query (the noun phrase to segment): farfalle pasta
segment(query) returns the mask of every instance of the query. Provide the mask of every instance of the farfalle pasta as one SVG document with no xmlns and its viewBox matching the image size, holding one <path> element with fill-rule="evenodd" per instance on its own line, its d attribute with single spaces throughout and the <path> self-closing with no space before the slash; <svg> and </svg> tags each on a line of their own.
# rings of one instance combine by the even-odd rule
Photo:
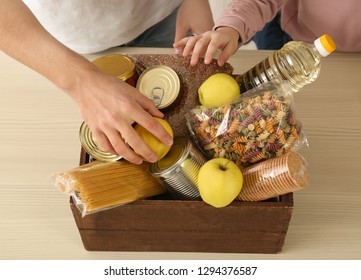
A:
<svg viewBox="0 0 361 280">
<path fill-rule="evenodd" d="M 279 156 L 291 150 L 296 150 L 300 145 L 304 143 L 305 139 L 300 121 L 296 117 L 292 95 L 287 85 L 279 82 L 273 82 L 258 87 L 241 95 L 240 101 L 217 108 L 208 108 L 203 106 L 199 106 L 190 111 L 187 117 L 187 123 L 191 133 L 208 158 L 224 157 L 234 161 L 239 167 L 246 167 L 270 158 Z"/>
</svg>

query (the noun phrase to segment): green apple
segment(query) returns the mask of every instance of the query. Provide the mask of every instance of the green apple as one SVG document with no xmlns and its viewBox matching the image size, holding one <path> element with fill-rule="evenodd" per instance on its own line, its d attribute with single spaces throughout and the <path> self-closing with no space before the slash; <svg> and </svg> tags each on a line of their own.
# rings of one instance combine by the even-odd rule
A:
<svg viewBox="0 0 361 280">
<path fill-rule="evenodd" d="M 215 158 L 208 161 L 200 168 L 198 176 L 198 186 L 201 197 L 203 201 L 217 208 L 224 207 L 228 205 L 237 197 L 241 190 L 243 185 L 243 175 L 239 167 L 231 160 L 224 158 Z"/>
<path fill-rule="evenodd" d="M 216 73 L 207 78 L 201 85 L 198 90 L 199 101 L 203 106 L 210 107 L 219 107 L 224 105 L 235 99 L 240 96 L 240 87 L 235 79 L 231 76 L 227 74 L 223 73 Z"/>
</svg>

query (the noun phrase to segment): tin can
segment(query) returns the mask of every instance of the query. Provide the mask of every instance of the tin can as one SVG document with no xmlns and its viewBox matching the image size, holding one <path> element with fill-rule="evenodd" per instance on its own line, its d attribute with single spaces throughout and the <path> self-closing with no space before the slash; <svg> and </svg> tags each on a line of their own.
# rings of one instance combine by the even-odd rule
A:
<svg viewBox="0 0 361 280">
<path fill-rule="evenodd" d="M 102 56 L 92 61 L 93 64 L 97 66 L 100 70 L 121 80 L 126 82 L 136 88 L 137 78 L 138 80 L 138 75 L 136 71 L 136 65 L 134 61 L 128 56 L 120 54 L 112 54 L 108 55 Z"/>
<path fill-rule="evenodd" d="M 189 138 L 183 137 L 176 137 L 170 150 L 164 158 L 150 165 L 150 172 L 169 192 L 174 198 L 183 199 L 200 200 L 200 195 L 198 189 L 198 175 L 200 167 L 207 161 L 204 155 Z"/>
<path fill-rule="evenodd" d="M 121 156 L 112 154 L 101 149 L 97 143 L 95 138 L 93 136 L 91 131 L 88 126 L 85 122 L 83 122 L 80 127 L 79 134 L 80 141 L 83 148 L 89 155 L 91 157 L 90 160 L 91 161 L 95 159 L 100 161 L 107 162 L 111 162 L 116 161 L 122 158 Z"/>
<path fill-rule="evenodd" d="M 161 110 L 166 110 L 172 108 L 176 103 L 180 96 L 180 80 L 176 72 L 171 68 L 167 66 L 163 65 L 155 65 L 148 68 L 140 75 L 136 86 L 139 91 L 144 95 L 153 101 L 157 108 Z"/>
</svg>

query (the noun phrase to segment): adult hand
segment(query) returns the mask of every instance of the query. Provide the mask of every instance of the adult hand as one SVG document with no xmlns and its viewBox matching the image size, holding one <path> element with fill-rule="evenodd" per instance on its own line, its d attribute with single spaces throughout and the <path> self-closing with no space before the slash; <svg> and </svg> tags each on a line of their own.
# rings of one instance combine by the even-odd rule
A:
<svg viewBox="0 0 361 280">
<path fill-rule="evenodd" d="M 236 52 L 239 46 L 239 35 L 238 31 L 233 28 L 229 27 L 221 27 L 214 31 L 208 31 L 202 34 L 184 38 L 179 41 L 174 43 L 174 48 L 178 49 L 185 57 L 191 55 L 191 65 L 196 65 L 198 62 L 200 57 L 204 55 L 204 63 L 208 65 L 216 54 L 217 50 L 220 50 L 217 61 L 220 66 L 223 66 L 230 56 Z"/>
<path fill-rule="evenodd" d="M 82 56 L 72 51 L 57 40 L 47 32 L 25 4 L 21 1 L 3 0 L 0 12 L 0 49 L 10 56 L 41 74 L 70 95 L 78 105 L 82 116 L 89 126 L 101 147 L 109 152 L 119 154 L 132 163 L 140 164 L 143 157 L 148 161 L 153 162 L 157 160 L 155 153 L 151 150 L 134 130 L 132 124 L 136 122 L 148 130 L 166 145 L 172 145 L 172 138 L 166 131 L 153 117 L 163 117 L 162 113 L 158 111 L 152 102 L 138 91 L 124 82 L 102 72 Z"/>
<path fill-rule="evenodd" d="M 210 6 L 208 0 L 184 0 L 178 11 L 176 23 L 176 30 L 174 42 L 176 42 L 185 37 L 190 33 L 197 34 L 203 33 L 212 29 L 214 25 L 213 18 Z"/>
<path fill-rule="evenodd" d="M 145 143 L 136 132 L 133 128 L 133 123 L 138 123 L 148 130 L 165 144 L 170 146 L 173 140 L 160 123 L 156 121 L 153 117 L 158 117 L 162 118 L 163 114 L 157 110 L 152 101 L 141 94 L 138 90 L 114 77 L 108 75 L 94 68 L 83 78 L 76 88 L 70 89 L 69 93 L 75 100 L 80 110 L 81 114 L 91 130 L 99 145 L 105 150 L 111 153 L 120 155 L 131 163 L 140 164 L 143 158 L 150 162 L 155 162 L 157 159 L 156 155 Z"/>
</svg>

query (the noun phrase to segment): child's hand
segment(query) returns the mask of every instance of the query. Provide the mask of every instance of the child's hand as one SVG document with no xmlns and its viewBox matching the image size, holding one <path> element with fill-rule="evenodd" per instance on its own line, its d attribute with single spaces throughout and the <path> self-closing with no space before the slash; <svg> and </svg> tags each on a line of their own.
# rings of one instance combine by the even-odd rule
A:
<svg viewBox="0 0 361 280">
<path fill-rule="evenodd" d="M 221 66 L 225 65 L 224 64 L 232 54 L 236 52 L 239 46 L 239 34 L 236 29 L 229 27 L 221 27 L 214 31 L 208 31 L 199 35 L 184 38 L 174 43 L 173 47 L 185 57 L 191 55 L 191 65 L 196 65 L 198 62 L 200 57 L 204 55 L 204 63 L 209 64 L 212 60 L 216 53 L 219 48 L 220 52 L 217 62 Z"/>
</svg>

